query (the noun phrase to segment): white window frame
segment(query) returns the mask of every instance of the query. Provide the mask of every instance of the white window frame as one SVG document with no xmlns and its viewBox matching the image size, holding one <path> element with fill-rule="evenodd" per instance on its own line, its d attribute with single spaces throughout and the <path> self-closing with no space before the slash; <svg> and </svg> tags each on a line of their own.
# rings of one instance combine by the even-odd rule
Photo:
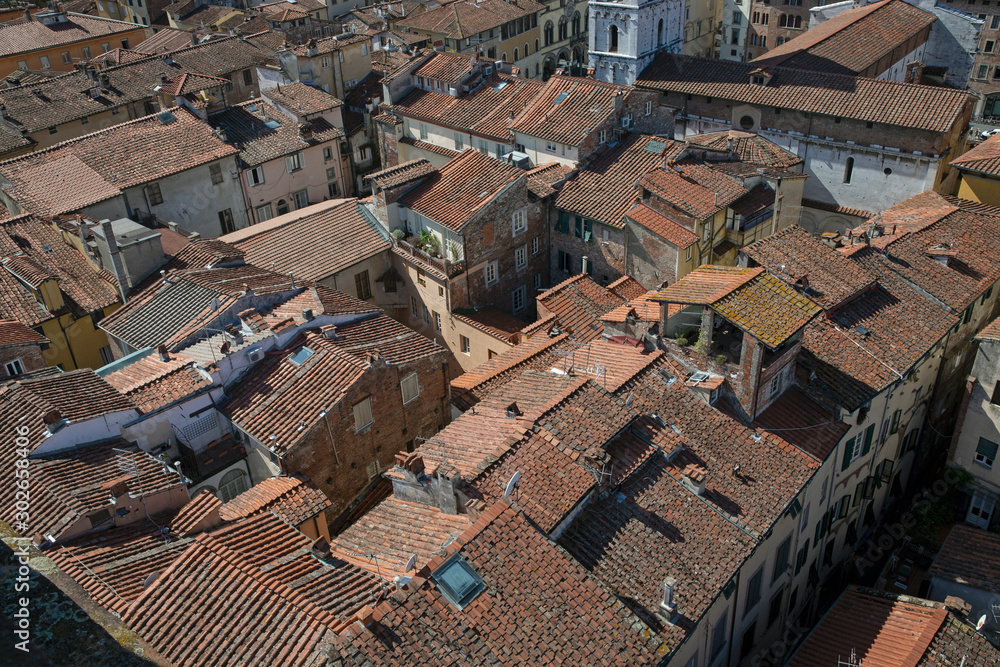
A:
<svg viewBox="0 0 1000 667">
<path fill-rule="evenodd" d="M 273 217 L 273 210 L 271 205 L 272 204 L 269 203 L 256 207 L 255 211 L 257 218 L 257 222 L 263 222 Z"/>
<path fill-rule="evenodd" d="M 303 189 L 292 193 L 292 197 L 296 210 L 306 207 L 310 205 L 308 193 L 308 189 Z M 300 202 L 300 199 L 305 201 L 303 203 Z"/>
<path fill-rule="evenodd" d="M 303 154 L 299 152 L 285 157 L 286 169 L 287 173 L 293 173 L 303 169 Z"/>
<path fill-rule="evenodd" d="M 651 115 L 652 111 L 652 101 L 647 101 L 645 104 L 645 115 L 647 116 Z"/>
<path fill-rule="evenodd" d="M 484 276 L 487 288 L 498 282 L 498 272 L 497 261 L 495 260 L 488 263 L 484 268 Z"/>
<path fill-rule="evenodd" d="M 515 260 L 515 269 L 521 269 L 527 266 L 527 244 L 515 248 L 514 254 Z"/>
<path fill-rule="evenodd" d="M 247 178 L 248 184 L 252 187 L 264 184 L 265 180 L 263 165 L 250 169 L 247 173 Z"/>
<path fill-rule="evenodd" d="M 41 55 L 40 58 L 41 68 L 44 70 L 51 69 L 51 63 L 47 55 Z"/>
<path fill-rule="evenodd" d="M 512 218 L 512 235 L 514 238 L 527 230 L 526 217 L 526 208 L 521 208 L 513 213 Z"/>
<path fill-rule="evenodd" d="M 526 288 L 522 285 L 514 290 L 512 293 L 512 307 L 514 312 L 517 313 L 526 308 Z M 520 300 L 520 305 L 517 304 Z"/>
<path fill-rule="evenodd" d="M 546 144 L 546 149 L 548 152 L 555 153 L 557 152 L 557 145 L 556 143 L 551 141 L 547 141 Z"/>
<path fill-rule="evenodd" d="M 22 358 L 17 358 L 5 363 L 5 370 L 8 376 L 14 377 L 12 376 L 20 375 L 25 373 L 25 368 L 21 359 Z"/>
<path fill-rule="evenodd" d="M 403 404 L 405 405 L 417 399 L 420 395 L 420 391 L 417 372 L 414 372 L 404 377 L 400 384 L 401 393 Z"/>
<path fill-rule="evenodd" d="M 371 404 L 371 396 L 364 399 L 353 406 L 353 411 L 355 422 L 355 430 L 357 434 L 362 432 L 374 424 L 374 419 Z"/>
<path fill-rule="evenodd" d="M 462 353 L 469 355 L 471 355 L 471 343 L 469 338 L 463 335 L 460 335 L 460 348 Z"/>
<path fill-rule="evenodd" d="M 443 328 L 442 325 L 442 319 L 440 313 L 434 311 L 433 316 L 434 328 L 437 333 L 441 333 Z"/>
<path fill-rule="evenodd" d="M 532 247 L 531 254 L 536 255 L 539 251 L 539 240 L 537 236 L 532 238 L 531 247 Z"/>
<path fill-rule="evenodd" d="M 416 320 L 420 318 L 419 306 L 416 298 L 410 295 L 411 314 L 413 319 Z"/>
</svg>

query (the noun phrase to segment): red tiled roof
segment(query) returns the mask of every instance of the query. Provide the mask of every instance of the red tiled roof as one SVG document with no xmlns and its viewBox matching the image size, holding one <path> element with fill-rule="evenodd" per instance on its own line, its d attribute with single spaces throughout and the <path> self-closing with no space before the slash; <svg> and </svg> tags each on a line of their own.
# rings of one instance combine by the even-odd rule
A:
<svg viewBox="0 0 1000 667">
<path fill-rule="evenodd" d="M 413 76 L 417 76 L 455 83 L 461 81 L 466 75 L 470 74 L 475 63 L 475 57 L 457 53 L 435 51 L 431 53 L 429 58 L 413 72 Z"/>
<path fill-rule="evenodd" d="M 537 95 L 542 86 L 540 82 L 495 72 L 469 92 L 456 97 L 442 92 L 434 92 L 418 88 L 387 109 L 404 117 L 414 118 L 451 128 L 457 129 L 505 143 L 509 141 L 510 114 L 522 111 L 525 105 Z M 463 56 L 464 63 L 468 64 L 469 56 Z M 435 60 L 439 57 L 447 54 L 438 53 Z"/>
<path fill-rule="evenodd" d="M 763 273 L 763 269 L 706 265 L 700 267 L 681 280 L 656 293 L 655 299 L 675 303 L 702 305 L 709 305 L 714 303 Z"/>
<path fill-rule="evenodd" d="M 637 298 L 632 299 L 624 304 L 613 309 L 600 318 L 603 322 L 621 323 L 625 322 L 628 316 L 632 314 L 638 322 L 659 322 L 661 317 L 661 308 L 659 303 L 650 299 L 656 292 L 650 291 Z"/>
<path fill-rule="evenodd" d="M 460 152 L 428 142 L 415 139 L 410 137 L 404 136 L 399 139 L 399 142 L 422 150 L 441 155 L 450 159 L 457 157 Z"/>
<path fill-rule="evenodd" d="M 336 339 L 330 339 L 330 343 L 346 354 L 361 359 L 377 351 L 390 364 L 397 366 L 438 355 L 443 359 L 446 351 L 438 344 L 397 321 L 383 314 L 336 326 Z"/>
<path fill-rule="evenodd" d="M 420 158 L 401 163 L 397 165 L 365 176 L 365 180 L 373 182 L 377 186 L 382 189 L 394 188 L 409 182 L 421 179 L 435 172 L 436 168 L 426 159 Z"/>
<path fill-rule="evenodd" d="M 988 324 L 977 334 L 976 339 L 981 340 L 1000 341 L 1000 316 Z"/>
<path fill-rule="evenodd" d="M 323 201 L 222 236 L 219 240 L 230 244 L 244 252 L 247 262 L 272 268 L 280 273 L 294 272 L 295 277 L 310 280 L 324 280 L 347 268 L 388 250 L 391 244 L 377 223 L 355 199 Z"/>
<path fill-rule="evenodd" d="M 949 163 L 961 170 L 990 176 L 1000 176 L 1000 136 L 991 136 Z"/>
<path fill-rule="evenodd" d="M 601 152 L 592 163 L 580 171 L 574 179 L 566 182 L 555 201 L 557 207 L 585 217 L 593 218 L 611 226 L 622 227 L 622 218 L 638 198 L 636 183 L 645 173 L 662 165 L 665 160 L 673 159 L 684 150 L 685 144 L 664 138 L 638 134 L 627 134 L 619 145 Z"/>
<path fill-rule="evenodd" d="M 149 413 L 195 394 L 213 385 L 212 381 L 192 366 L 194 360 L 182 355 L 173 355 L 170 361 L 162 362 L 157 354 L 152 354 L 105 376 L 106 381 L 135 403 L 141 413 Z"/>
<path fill-rule="evenodd" d="M 226 86 L 230 83 L 228 79 L 200 74 L 186 72 L 168 79 L 166 83 L 159 84 L 159 90 L 165 95 L 179 96 L 199 93 L 204 90 Z"/>
<path fill-rule="evenodd" d="M 651 208 L 645 204 L 637 204 L 626 213 L 627 217 L 680 249 L 685 249 L 695 244 L 698 240 L 697 234 L 662 213 Z"/>
<path fill-rule="evenodd" d="M 640 185 L 692 217 L 704 220 L 730 205 L 748 193 L 741 179 L 736 179 L 712 169 L 708 166 L 692 159 L 687 158 L 678 161 L 674 161 L 663 167 L 650 170 L 640 179 Z"/>
<path fill-rule="evenodd" d="M 580 274 L 562 282 L 536 297 L 538 305 L 556 316 L 557 323 L 561 331 L 569 332 L 577 342 L 587 342 L 599 337 L 604 331 L 599 318 L 610 310 L 622 304 L 625 300 L 598 284 L 586 274 Z"/>
<path fill-rule="evenodd" d="M 164 123 L 159 114 L 148 116 L 63 142 L 52 147 L 0 163 L 0 172 L 10 183 L 9 194 L 28 211 L 42 215 L 52 215 L 66 212 L 116 196 L 124 189 L 166 177 L 237 153 L 238 149 L 223 142 L 214 135 L 211 127 L 186 110 L 175 108 L 168 111 L 172 120 Z"/>
<path fill-rule="evenodd" d="M 221 500 L 208 488 L 204 488 L 191 498 L 189 502 L 183 506 L 169 522 L 171 532 L 180 536 L 189 536 L 210 528 L 216 527 L 223 522 L 219 512 L 222 506 Z"/>
<path fill-rule="evenodd" d="M 637 280 L 630 275 L 626 274 L 612 282 L 607 287 L 608 290 L 621 298 L 629 300 L 635 299 L 644 296 L 647 292 L 646 288 Z"/>
<path fill-rule="evenodd" d="M 442 33 L 451 39 L 462 39 L 476 37 L 479 33 L 495 29 L 499 31 L 502 24 L 543 11 L 546 7 L 531 0 L 480 0 L 475 4 L 463 2 L 452 2 L 406 18 L 397 22 L 396 27 L 432 33 Z"/>
<path fill-rule="evenodd" d="M 39 18 L 48 12 L 44 11 L 32 16 L 31 20 L 9 25 L 0 26 L 0 56 L 7 57 L 43 49 L 53 49 L 60 46 L 87 40 L 93 40 L 132 31 L 142 31 L 142 26 L 90 15 L 67 13 L 60 22 L 47 25 Z"/>
<path fill-rule="evenodd" d="M 764 411 L 757 415 L 752 427 L 775 432 L 819 461 L 824 461 L 850 427 L 846 422 L 835 419 L 833 414 L 821 407 L 796 385 L 787 389 Z"/>
<path fill-rule="evenodd" d="M 562 180 L 573 170 L 571 166 L 556 162 L 539 165 L 527 171 L 529 191 L 538 198 L 545 198 L 558 192 L 553 185 Z"/>
<path fill-rule="evenodd" d="M 533 99 L 510 124 L 513 131 L 552 142 L 577 146 L 598 127 L 613 120 L 615 113 L 615 101 L 618 96 L 625 98 L 632 92 L 632 88 L 586 79 L 556 75 L 551 77 Z"/>
<path fill-rule="evenodd" d="M 262 91 L 261 95 L 269 99 L 274 103 L 296 112 L 308 115 L 322 113 L 343 106 L 343 102 L 326 92 L 300 82 L 291 82 L 280 86 Z"/>
<path fill-rule="evenodd" d="M 0 347 L 4 347 L 13 345 L 34 344 L 45 344 L 51 341 L 47 338 L 20 322 L 16 320 L 6 319 L 0 320 Z"/>
<path fill-rule="evenodd" d="M 898 599 L 894 596 L 876 592 L 868 593 L 852 586 L 842 595 L 834 606 L 823 618 L 787 663 L 788 667 L 815 667 L 838 656 L 845 658 L 855 654 L 859 664 L 881 667 L 916 667 L 946 619 L 947 611 L 940 604 L 921 601 L 913 598 Z"/>
<path fill-rule="evenodd" d="M 768 269 L 776 276 L 793 286 L 808 287 L 808 295 L 827 310 L 855 296 L 875 283 L 876 276 L 810 234 L 797 225 L 792 225 L 768 237 L 743 248 L 743 252 L 755 263 Z"/>
<path fill-rule="evenodd" d="M 524 171 L 472 150 L 466 150 L 398 200 L 400 205 L 406 206 L 440 224 L 454 230 L 459 230 L 504 188 L 524 177 Z"/>
<path fill-rule="evenodd" d="M 952 528 L 936 557 L 928 573 L 932 577 L 948 582 L 960 584 L 992 594 L 1000 593 L 1000 535 L 957 522 Z"/>
<path fill-rule="evenodd" d="M 406 502 L 391 495 L 368 512 L 330 542 L 332 555 L 374 573 L 381 571 L 387 579 L 396 574 L 402 574 L 410 555 L 417 555 L 416 569 L 420 570 L 439 553 L 442 548 L 469 527 L 473 522 L 468 514 L 448 514 L 435 507 L 415 502 Z"/>
<path fill-rule="evenodd" d="M 860 74 L 907 44 L 937 20 L 935 15 L 903 0 L 884 0 L 845 11 L 826 20 L 796 37 L 771 49 L 751 62 L 764 66 L 777 66 L 852 75 Z"/>
<path fill-rule="evenodd" d="M 492 307 L 486 307 L 476 311 L 466 310 L 453 312 L 451 316 L 502 341 L 509 343 L 516 343 L 519 337 L 518 335 L 525 326 L 524 322 L 502 311 Z"/>
<path fill-rule="evenodd" d="M 685 140 L 688 144 L 703 146 L 725 151 L 732 150 L 740 161 L 752 164 L 775 168 L 788 169 L 802 163 L 802 159 L 795 154 L 756 133 L 732 129 L 696 135 L 689 137 Z M 732 139 L 732 145 L 731 150 L 729 143 Z"/>
<path fill-rule="evenodd" d="M 266 510 L 273 512 L 293 526 L 297 526 L 322 513 L 332 505 L 329 499 L 307 478 L 297 475 L 273 477 L 261 481 L 223 505 L 220 510 L 220 517 L 227 521 L 235 521 Z"/>
<path fill-rule="evenodd" d="M 778 67 L 773 68 L 773 78 L 764 85 L 752 84 L 750 74 L 759 65 L 732 61 L 712 60 L 664 53 L 659 56 L 640 74 L 635 87 L 709 97 L 762 106 L 778 107 L 932 132 L 948 132 L 960 118 L 970 99 L 966 91 Z"/>
<path fill-rule="evenodd" d="M 265 100 L 252 100 L 239 104 L 233 105 L 210 116 L 209 121 L 212 126 L 225 131 L 228 141 L 240 148 L 240 162 L 245 167 L 259 165 L 325 143 L 332 151 L 345 135 L 342 128 L 333 126 L 322 116 L 317 116 L 305 122 L 311 131 L 311 137 L 306 140 L 302 138 L 302 125 L 295 117 L 283 112 Z M 292 113 L 297 113 L 293 106 Z"/>
<path fill-rule="evenodd" d="M 876 215 L 872 212 L 861 209 L 847 207 L 811 199 L 803 198 L 802 201 L 803 207 L 833 212 L 854 217 L 858 217 L 867 219 Z"/>
<path fill-rule="evenodd" d="M 637 666 L 658 664 L 671 647 L 617 600 L 611 592 L 586 573 L 585 569 L 558 549 L 519 512 L 500 501 L 483 514 L 445 553 L 435 559 L 403 590 L 393 594 L 393 600 L 377 607 L 369 630 L 351 627 L 338 649 L 345 665 L 384 664 L 433 664 L 494 665 L 514 661 L 523 664 L 625 664 Z M 460 557 L 482 578 L 485 589 L 459 612 L 445 600 L 432 577 L 450 558 Z"/>
</svg>

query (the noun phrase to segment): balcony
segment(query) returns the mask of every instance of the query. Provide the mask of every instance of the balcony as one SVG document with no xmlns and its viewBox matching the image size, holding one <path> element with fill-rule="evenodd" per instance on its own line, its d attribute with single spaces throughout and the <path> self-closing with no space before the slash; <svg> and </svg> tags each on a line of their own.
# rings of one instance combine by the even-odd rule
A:
<svg viewBox="0 0 1000 667">
<path fill-rule="evenodd" d="M 393 239 L 393 243 L 401 254 L 427 266 L 438 273 L 443 277 L 451 278 L 461 274 L 465 271 L 465 261 L 454 262 L 434 256 L 415 246 L 406 240 L 400 239 Z"/>
</svg>

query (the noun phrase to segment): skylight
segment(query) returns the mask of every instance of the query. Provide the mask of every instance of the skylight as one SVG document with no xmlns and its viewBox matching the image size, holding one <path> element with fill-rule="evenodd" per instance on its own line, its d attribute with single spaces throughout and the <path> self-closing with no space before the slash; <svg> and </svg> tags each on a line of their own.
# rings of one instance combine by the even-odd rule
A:
<svg viewBox="0 0 1000 667">
<path fill-rule="evenodd" d="M 295 354 L 290 357 L 290 361 L 296 365 L 301 365 L 312 356 L 316 352 L 312 349 L 304 346 L 298 350 Z"/>
<path fill-rule="evenodd" d="M 569 92 L 560 92 L 556 97 L 553 103 L 554 105 L 558 105 L 568 97 Z"/>
<path fill-rule="evenodd" d="M 432 574 L 431 578 L 439 590 L 444 596 L 456 609 L 461 610 L 476 598 L 485 588 L 485 584 L 477 572 L 460 556 L 456 556 Z"/>
<path fill-rule="evenodd" d="M 495 91 L 499 91 L 506 87 L 509 83 L 506 81 L 501 81 L 501 82 L 497 84 L 494 88 Z"/>
<path fill-rule="evenodd" d="M 663 142 L 655 140 L 650 141 L 645 150 L 651 153 L 658 154 L 662 152 L 667 145 Z"/>
<path fill-rule="evenodd" d="M 280 128 L 280 122 L 273 120 L 268 120 L 263 123 L 268 128 L 273 130 Z"/>
<path fill-rule="evenodd" d="M 246 107 L 248 111 L 253 112 L 257 112 L 258 110 L 258 108 L 254 105 L 249 105 Z"/>
</svg>

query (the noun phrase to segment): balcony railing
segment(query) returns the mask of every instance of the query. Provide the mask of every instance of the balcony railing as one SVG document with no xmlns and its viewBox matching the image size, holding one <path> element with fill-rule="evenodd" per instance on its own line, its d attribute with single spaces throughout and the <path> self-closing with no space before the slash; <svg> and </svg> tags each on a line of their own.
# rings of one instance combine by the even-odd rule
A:
<svg viewBox="0 0 1000 667">
<path fill-rule="evenodd" d="M 416 260 L 438 271 L 449 278 L 454 277 L 464 272 L 465 268 L 465 261 L 453 262 L 432 255 L 404 240 L 399 240 L 393 239 L 393 241 L 402 252 L 412 257 Z"/>
</svg>

